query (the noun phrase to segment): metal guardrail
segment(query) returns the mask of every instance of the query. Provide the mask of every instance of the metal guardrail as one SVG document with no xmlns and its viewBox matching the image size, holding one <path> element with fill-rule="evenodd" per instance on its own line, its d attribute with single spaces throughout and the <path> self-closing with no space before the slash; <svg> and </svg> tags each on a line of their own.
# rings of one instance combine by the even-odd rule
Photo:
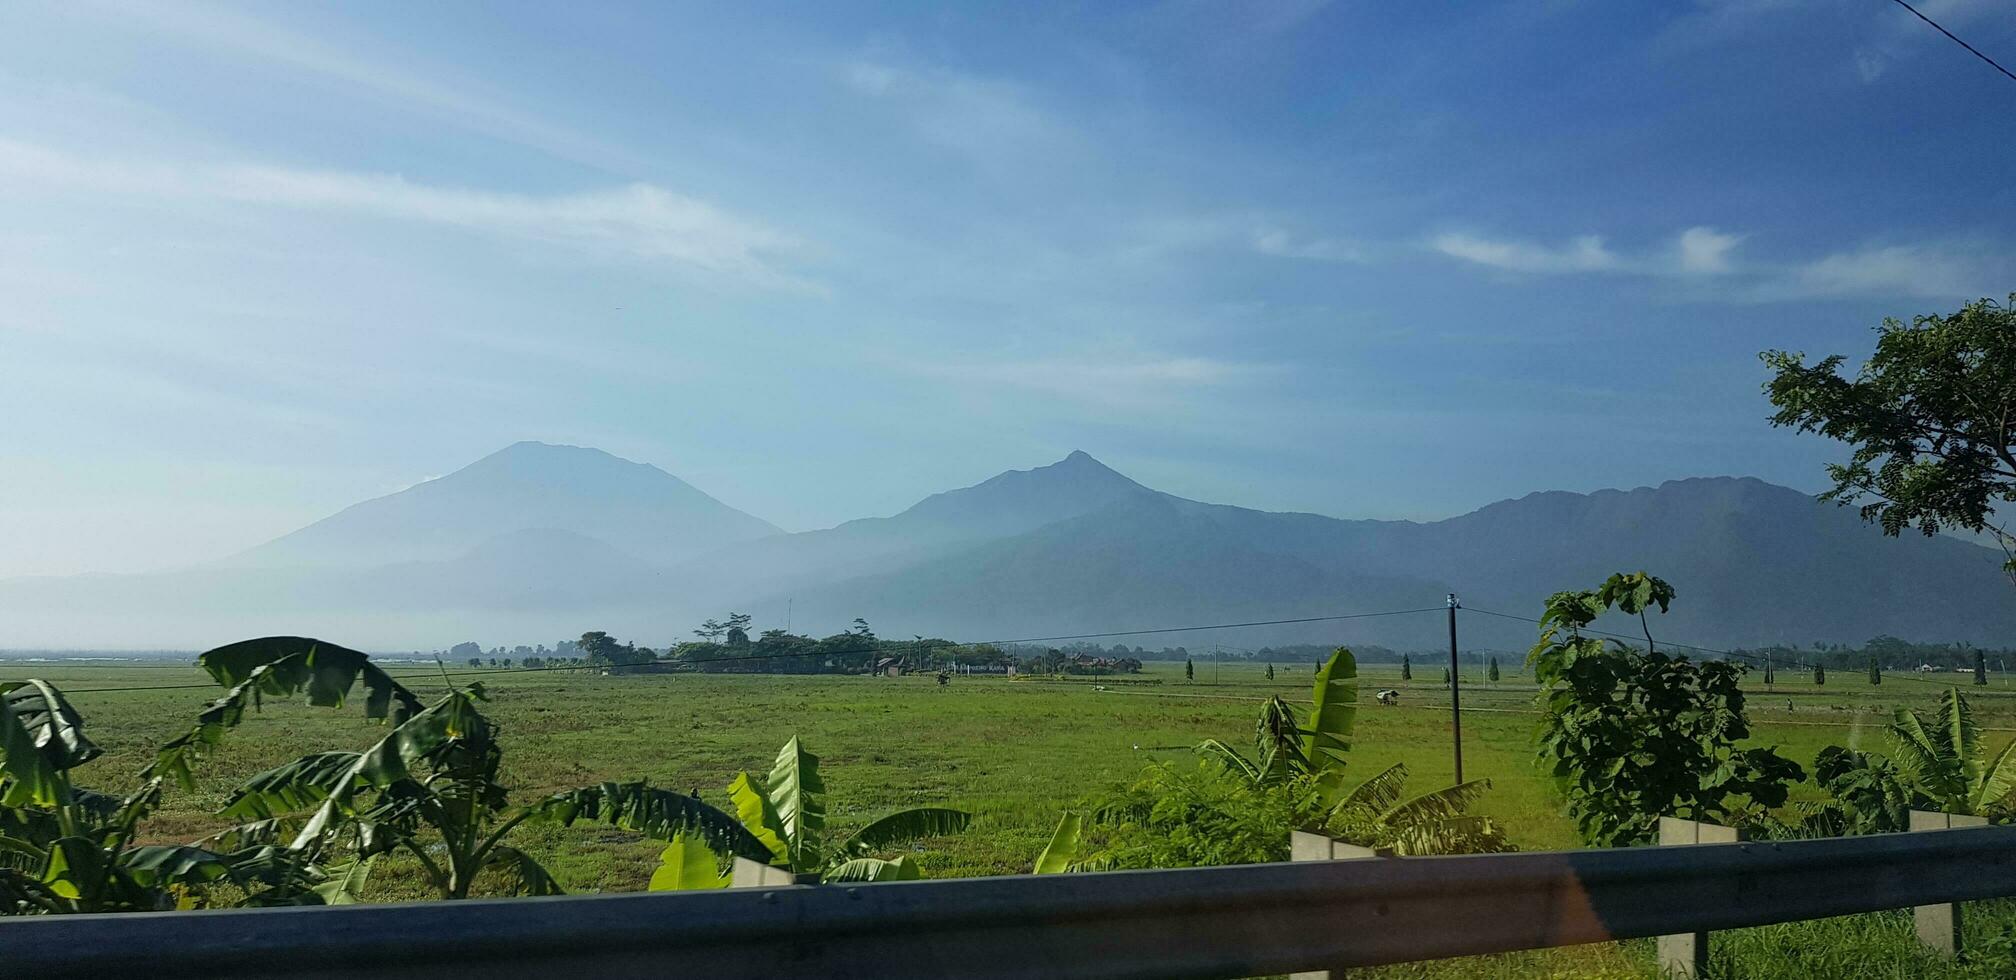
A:
<svg viewBox="0 0 2016 980">
<path fill-rule="evenodd" d="M 1378 964 L 1729 928 L 2016 894 L 2016 826 L 1836 839 L 928 881 L 923 882 L 290 909 L 35 917 L 0 920 L 0 976 L 46 979 L 66 977 L 485 978 L 489 980 L 652 977 L 1033 978 L 1221 978 Z"/>
</svg>

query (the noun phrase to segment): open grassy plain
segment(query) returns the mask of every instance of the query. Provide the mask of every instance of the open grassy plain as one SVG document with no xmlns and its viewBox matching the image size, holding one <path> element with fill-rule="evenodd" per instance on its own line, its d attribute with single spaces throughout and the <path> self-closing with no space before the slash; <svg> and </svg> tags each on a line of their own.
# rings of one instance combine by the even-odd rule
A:
<svg viewBox="0 0 2016 980">
<path fill-rule="evenodd" d="M 943 687 L 930 676 L 653 675 L 604 677 L 589 672 L 455 669 L 454 683 L 484 682 L 506 749 L 505 780 L 522 799 L 601 780 L 643 777 L 726 805 L 724 789 L 738 770 L 766 771 L 779 744 L 797 733 L 821 759 L 833 829 L 840 834 L 896 807 L 938 803 L 967 809 L 977 817 L 970 833 L 930 843 L 921 857 L 928 876 L 1026 873 L 1060 811 L 1127 783 L 1150 761 L 1187 759 L 1189 746 L 1208 736 L 1246 744 L 1259 700 L 1271 694 L 1306 699 L 1313 674 L 1308 664 L 1276 664 L 1272 681 L 1261 664 L 1203 662 L 1189 683 L 1180 664 L 1156 663 L 1140 676 L 1058 679 L 959 676 Z M 192 667 L 0 662 L 0 679 L 42 676 L 66 690 L 107 754 L 84 769 L 82 783 L 105 790 L 124 790 L 158 744 L 182 730 L 214 689 L 182 688 L 207 679 Z M 1531 763 L 1532 688 L 1508 668 L 1500 684 L 1467 670 L 1463 695 L 1466 775 L 1494 781 L 1479 810 L 1497 818 L 1524 850 L 1574 847 L 1573 830 Z M 1896 705 L 1930 707 L 1947 682 L 1968 677 L 1886 675 L 1881 687 L 1851 673 L 1816 688 L 1807 675 L 1784 671 L 1772 692 L 1756 683 L 1750 710 L 1757 737 L 1805 765 L 1827 743 L 1881 747 L 1880 729 Z M 213 814 L 229 787 L 260 770 L 311 751 L 364 746 L 384 731 L 364 721 L 358 706 L 332 710 L 272 703 L 233 734 L 204 768 L 198 793 L 173 793 L 149 830 L 156 840 L 187 840 L 224 826 Z M 1401 682 L 1397 666 L 1365 666 L 1354 764 L 1369 774 L 1395 761 L 1408 763 L 1418 790 L 1450 782 L 1448 697 L 1439 666 L 1419 665 L 1414 682 Z M 543 859 L 569 891 L 643 889 L 658 848 L 634 834 L 583 824 L 570 829 L 527 827 L 515 839 Z M 1393 969 L 1395 976 L 1640 976 L 1650 959 L 1646 944 L 1624 944 Z M 1730 934 L 1725 942 L 1794 950 L 1820 930 L 1849 930 L 1862 948 L 1908 926 L 1908 918 L 1867 917 Z M 1986 689 L 1965 687 L 1998 746 L 2016 727 L 2016 695 L 1998 680 Z M 1957 976 L 1892 942 L 1893 976 Z M 392 668 L 426 698 L 449 683 L 432 665 Z M 423 897 L 395 865 L 378 877 L 378 898 Z M 1386 686 L 1403 691 L 1398 707 L 1372 705 L 1370 692 Z M 1771 976 L 1829 976 L 1778 964 Z M 1833 949 L 1848 939 L 1835 937 L 1814 948 Z"/>
</svg>

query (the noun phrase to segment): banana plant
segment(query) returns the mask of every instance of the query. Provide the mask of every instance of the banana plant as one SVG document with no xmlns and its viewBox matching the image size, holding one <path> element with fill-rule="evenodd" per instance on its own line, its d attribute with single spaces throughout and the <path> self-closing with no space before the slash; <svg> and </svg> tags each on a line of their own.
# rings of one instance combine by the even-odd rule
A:
<svg viewBox="0 0 2016 980">
<path fill-rule="evenodd" d="M 1297 812 L 1314 814 L 1303 821 L 1312 829 L 1365 846 L 1389 847 L 1398 855 L 1493 853 L 1512 849 L 1499 827 L 1487 817 L 1467 813 L 1468 808 L 1491 787 L 1488 779 L 1471 780 L 1409 798 L 1404 794 L 1408 771 L 1404 763 L 1397 763 L 1346 790 L 1338 770 L 1329 771 L 1308 783 L 1308 797 L 1297 806 Z"/>
<path fill-rule="evenodd" d="M 1923 718 L 1911 708 L 1897 708 L 1889 732 L 1897 767 L 1903 777 L 1945 812 L 2002 817 L 2016 813 L 2016 742 L 1985 759 L 1979 741 L 1979 731 L 1967 702 L 1956 687 L 1943 692 L 1935 715 Z"/>
<path fill-rule="evenodd" d="M 1341 768 L 1346 764 L 1355 722 L 1358 689 L 1355 658 L 1348 648 L 1338 647 L 1316 674 L 1308 728 L 1303 728 L 1292 706 L 1278 696 L 1270 697 L 1262 707 L 1255 729 L 1255 755 L 1250 759 L 1219 739 L 1207 739 L 1196 747 L 1198 753 L 1217 760 L 1256 786 L 1267 787 Z"/>
<path fill-rule="evenodd" d="M 84 721 L 55 686 L 40 680 L 0 684 L 0 914 L 149 911 L 216 904 L 312 904 L 345 901 L 354 896 L 348 877 L 260 846 L 224 852 L 198 845 L 135 845 L 141 824 L 160 802 L 163 781 L 150 773 L 134 793 L 122 799 L 74 785 L 70 773 L 103 753 L 84 733 Z"/>
<path fill-rule="evenodd" d="M 742 771 L 727 789 L 742 825 L 767 852 L 760 860 L 796 875 L 825 882 L 897 881 L 921 879 L 921 870 L 909 854 L 887 859 L 875 856 L 916 840 L 962 832 L 970 825 L 970 814 L 949 808 L 927 807 L 906 809 L 874 820 L 829 849 L 824 839 L 826 820 L 825 788 L 816 759 L 794 735 L 780 750 L 768 776 L 759 778 Z M 667 884 L 688 880 L 686 870 L 668 870 L 672 862 L 692 860 L 691 848 L 668 848 L 659 872 Z"/>
<path fill-rule="evenodd" d="M 527 806 L 512 806 L 498 777 L 503 755 L 494 727 L 479 708 L 486 698 L 481 684 L 451 690 L 433 705 L 410 711 L 380 741 L 360 752 L 313 753 L 252 777 L 231 794 L 220 812 L 241 822 L 218 838 L 246 846 L 270 846 L 325 865 L 343 857 L 350 867 L 396 851 L 409 856 L 441 899 L 467 899 L 481 877 L 506 896 L 562 894 L 562 888 L 534 857 L 508 843 L 508 834 L 529 820 L 567 825 L 586 817 L 663 838 L 686 834 L 722 850 L 768 858 L 769 852 L 730 815 L 690 797 L 637 782 L 607 783 L 558 793 Z M 307 690 L 311 704 L 339 704 L 349 685 L 313 672 L 280 676 L 269 670 L 259 691 L 274 695 Z M 222 680 L 241 684 L 276 661 L 236 651 L 226 662 L 205 665 Z M 388 676 L 389 688 L 370 689 L 372 704 L 418 705 L 418 699 Z M 268 646 L 269 655 L 285 656 L 285 645 Z"/>
</svg>

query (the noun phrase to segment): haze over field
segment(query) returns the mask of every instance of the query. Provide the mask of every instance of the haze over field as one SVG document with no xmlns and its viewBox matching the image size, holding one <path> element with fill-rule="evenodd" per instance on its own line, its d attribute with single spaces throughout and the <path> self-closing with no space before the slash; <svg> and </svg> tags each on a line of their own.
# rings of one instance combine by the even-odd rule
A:
<svg viewBox="0 0 2016 980">
<path fill-rule="evenodd" d="M 597 447 L 663 467 L 717 498 L 793 532 L 901 510 L 924 495 L 1085 449 L 1144 484 L 1192 499 L 1354 517 L 1436 520 L 1544 488 L 1589 491 L 1734 472 L 1813 492 L 1836 447 L 1765 428 L 1759 349 L 1861 352 L 1879 319 L 1945 309 L 2016 286 L 2016 199 L 2006 158 L 2008 83 L 1894 4 L 1784 0 L 1638 4 L 1511 1 L 1450 5 L 1338 2 L 801 6 L 791 11 L 667 3 L 266 5 L 81 0 L 0 6 L 0 578 L 174 568 L 239 552 L 523 438 Z M 2016 50 L 2016 21 L 1990 0 L 1937 0 L 1928 13 L 1987 51 Z M 379 558 L 448 562 L 475 545 L 454 524 L 459 514 Z M 350 544 L 325 527 L 247 558 L 334 560 Z M 644 562 L 676 562 L 669 546 L 622 541 Z"/>
<path fill-rule="evenodd" d="M 1996 552 L 1949 538 L 1886 538 L 1848 511 L 1752 478 L 1697 478 L 1626 491 L 1536 493 L 1434 523 L 1352 520 L 1193 501 L 1146 487 L 1083 453 L 928 497 L 898 513 L 790 535 L 655 468 L 592 449 L 520 442 L 443 477 L 351 507 L 265 545 L 173 573 L 0 581 L 10 646 L 201 647 L 250 634 L 299 631 L 387 649 L 436 648 L 474 637 L 491 644 L 553 640 L 598 627 L 660 647 L 730 609 L 755 613 L 759 625 L 832 633 L 863 615 L 892 637 L 916 633 L 972 640 L 1434 608 L 1453 590 L 1473 607 L 1531 616 L 1549 592 L 1592 582 L 1621 567 L 1657 568 L 1683 595 L 1658 629 L 1671 640 L 1718 645 L 1860 641 L 1885 632 L 1917 640 L 2001 642 L 2016 626 Z M 1241 645 L 1344 638 L 1418 650 L 1444 642 L 1440 617 L 1409 616 L 1209 634 L 1202 638 Z M 1521 647 L 1533 634 L 1529 623 L 1474 618 L 1464 628 L 1468 646 Z"/>
</svg>

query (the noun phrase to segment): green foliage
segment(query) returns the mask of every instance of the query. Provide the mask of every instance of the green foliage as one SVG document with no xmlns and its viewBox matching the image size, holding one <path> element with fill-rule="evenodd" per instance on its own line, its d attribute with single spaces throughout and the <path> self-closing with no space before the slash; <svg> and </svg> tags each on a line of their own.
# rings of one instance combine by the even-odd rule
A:
<svg viewBox="0 0 2016 980">
<path fill-rule="evenodd" d="M 1185 665 L 1185 679 L 1190 682 L 1194 682 L 1194 662 L 1186 658 Z"/>
<path fill-rule="evenodd" d="M 1186 867 L 1284 861 L 1288 856 L 1290 830 L 1296 829 L 1292 803 L 1297 796 L 1285 787 L 1259 787 L 1206 760 L 1196 765 L 1153 764 L 1133 784 L 1096 811 L 1085 854 L 1072 866 L 1085 870 Z"/>
<path fill-rule="evenodd" d="M 1994 534 L 2010 557 L 2005 569 L 2016 582 L 2016 538 L 1990 523 L 1998 506 L 2016 502 L 2016 293 L 2008 306 L 1983 298 L 1951 315 L 1918 315 L 1909 325 L 1887 318 L 1879 329 L 1876 350 L 1853 379 L 1841 376 L 1842 356 L 1829 356 L 1809 366 L 1802 355 L 1773 349 L 1760 355 L 1775 375 L 1764 387 L 1776 409 L 1771 423 L 1822 434 L 1855 447 L 1847 463 L 1827 467 L 1834 486 L 1822 498 L 1860 506 L 1862 516 L 1893 536 L 1910 526 L 1929 536 L 1948 526 Z"/>
<path fill-rule="evenodd" d="M 1488 680 L 1494 683 L 1500 681 L 1501 677 L 1499 664 L 1496 656 L 1492 656 L 1489 660 L 1488 671 Z"/>
<path fill-rule="evenodd" d="M 1600 590 L 1556 593 L 1546 604 L 1539 639 L 1529 655 L 1544 716 L 1537 738 L 1540 765 L 1553 777 L 1583 838 L 1608 847 L 1647 842 L 1662 814 L 1718 823 L 1742 822 L 1754 809 L 1782 806 L 1790 783 L 1804 778 L 1800 766 L 1765 748 L 1737 748 L 1749 735 L 1738 665 L 1725 661 L 1695 662 L 1648 649 L 1641 651 L 1581 633 L 1604 611 L 1613 608 L 1642 618 L 1649 606 L 1668 607 L 1675 594 L 1661 579 L 1642 573 L 1612 576 Z"/>
<path fill-rule="evenodd" d="M 740 772 L 727 789 L 746 837 L 759 849 L 758 854 L 740 853 L 801 875 L 818 875 L 822 881 L 872 881 L 909 880 L 921 877 L 921 871 L 907 855 L 888 860 L 872 856 L 919 840 L 964 832 L 971 823 L 970 813 L 945 808 L 927 807 L 905 809 L 874 820 L 828 850 L 823 837 L 826 824 L 825 784 L 818 770 L 819 760 L 794 736 L 781 748 L 767 777 L 759 778 Z M 668 849 L 665 860 L 686 860 L 688 855 Z M 685 880 L 685 872 L 667 873 L 664 881 Z"/>
<path fill-rule="evenodd" d="M 53 686 L 38 681 L 0 686 L 0 846 L 11 858 L 0 874 L 0 904 L 6 912 L 121 911 L 203 906 L 217 901 L 215 886 L 231 885 L 229 904 L 309 904 L 350 899 L 368 871 L 368 861 L 328 869 L 312 855 L 271 847 L 271 821 L 261 839 L 242 838 L 235 850 L 221 851 L 208 844 L 133 846 L 143 821 L 157 808 L 170 781 L 194 788 L 194 765 L 264 697 L 305 696 L 311 705 L 340 707 L 359 684 L 364 688 L 367 717 L 402 722 L 419 708 L 418 700 L 359 652 L 308 638 L 280 636 L 243 641 L 208 651 L 198 663 L 228 692 L 204 708 L 188 731 L 164 744 L 142 774 L 139 788 L 122 800 L 72 786 L 67 772 L 98 754 L 82 733 L 83 721 Z"/>
<path fill-rule="evenodd" d="M 1820 751 L 1814 762 L 1814 781 L 1829 797 L 1824 803 L 1804 805 L 1803 830 L 1823 836 L 1902 832 L 1908 830 L 1910 809 L 1936 809 L 1938 804 L 1916 789 L 1896 766 L 1882 756 L 1829 745 Z"/>
<path fill-rule="evenodd" d="M 1397 763 L 1346 791 L 1340 791 L 1341 783 L 1333 774 L 1310 781 L 1309 796 L 1295 806 L 1297 827 L 1312 830 L 1365 847 L 1389 848 L 1398 856 L 1502 852 L 1514 849 L 1491 819 L 1469 814 L 1466 810 L 1490 788 L 1490 780 L 1473 780 L 1409 798 L 1404 795 L 1408 767 Z"/>
<path fill-rule="evenodd" d="M 1404 681 L 1411 681 L 1412 677 L 1410 660 L 1403 655 L 1401 663 L 1401 679 Z"/>
<path fill-rule="evenodd" d="M 1955 687 L 1942 693 L 1938 710 L 1928 717 L 1908 708 L 1897 708 L 1889 733 L 1897 769 L 1905 781 L 1935 804 L 1928 809 L 2006 820 L 2016 816 L 2016 742 L 2006 746 L 1992 757 L 1985 759 L 1970 706 Z"/>
<path fill-rule="evenodd" d="M 1813 683 L 1817 686 L 1824 686 L 1826 679 L 1825 669 L 1824 665 L 1815 663 L 1813 670 Z"/>
<path fill-rule="evenodd" d="M 1868 673 L 1869 682 L 1872 686 L 1880 685 L 1882 681 L 1881 668 L 1879 663 L 1874 656 L 1869 658 Z"/>
</svg>

